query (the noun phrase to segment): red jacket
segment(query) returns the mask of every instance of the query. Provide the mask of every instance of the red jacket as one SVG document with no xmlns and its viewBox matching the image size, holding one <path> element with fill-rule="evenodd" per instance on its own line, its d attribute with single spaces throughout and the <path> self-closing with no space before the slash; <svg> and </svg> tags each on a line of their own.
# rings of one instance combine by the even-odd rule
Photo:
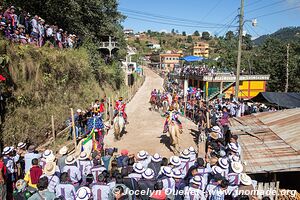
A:
<svg viewBox="0 0 300 200">
<path fill-rule="evenodd" d="M 125 111 L 126 103 L 124 103 L 121 101 L 116 101 L 115 107 L 115 111 L 116 110 L 124 112 Z"/>
</svg>

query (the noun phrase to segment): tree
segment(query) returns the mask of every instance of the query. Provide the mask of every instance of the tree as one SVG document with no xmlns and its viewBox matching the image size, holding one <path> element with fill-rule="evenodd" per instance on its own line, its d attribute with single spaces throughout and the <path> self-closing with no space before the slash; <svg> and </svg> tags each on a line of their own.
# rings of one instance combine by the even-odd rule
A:
<svg viewBox="0 0 300 200">
<path fill-rule="evenodd" d="M 186 36 L 186 32 L 184 30 L 182 33 L 183 36 Z"/>
<path fill-rule="evenodd" d="M 194 42 L 193 41 L 193 39 L 191 35 L 190 34 L 187 38 L 187 42 L 190 43 Z"/>
<path fill-rule="evenodd" d="M 193 35 L 196 36 L 200 36 L 200 35 L 199 31 L 196 30 Z"/>
<path fill-rule="evenodd" d="M 172 35 L 175 35 L 175 29 L 172 29 L 171 31 Z"/>
<path fill-rule="evenodd" d="M 233 31 L 229 31 L 226 33 L 225 40 L 232 40 L 234 38 L 234 34 Z"/>
<path fill-rule="evenodd" d="M 202 35 L 201 39 L 206 40 L 210 40 L 211 38 L 210 33 L 206 31 L 202 33 Z"/>
<path fill-rule="evenodd" d="M 243 38 L 244 51 L 245 50 L 251 50 L 253 47 L 253 42 L 251 38 L 252 38 L 252 36 L 248 34 L 246 34 Z"/>
<path fill-rule="evenodd" d="M 125 18 L 118 10 L 118 0 L 112 0 L 109 1 L 105 0 L 71 0 L 73 1 L 65 0 L 38 0 L 40 1 L 32 0 L 4 0 L 4 5 L 14 5 L 34 15 L 37 15 L 46 20 L 46 23 L 53 24 L 57 24 L 61 28 L 71 33 L 85 37 L 91 37 L 94 42 L 98 42 L 108 36 L 113 36 L 117 39 L 122 40 L 124 37 L 121 24 L 120 24 Z"/>
</svg>

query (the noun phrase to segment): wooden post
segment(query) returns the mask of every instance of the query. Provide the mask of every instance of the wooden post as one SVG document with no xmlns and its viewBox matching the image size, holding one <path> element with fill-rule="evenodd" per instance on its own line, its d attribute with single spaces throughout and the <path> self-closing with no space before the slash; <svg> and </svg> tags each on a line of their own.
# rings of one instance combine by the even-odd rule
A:
<svg viewBox="0 0 300 200">
<path fill-rule="evenodd" d="M 75 122 L 73 108 L 71 108 L 71 114 L 72 122 L 72 126 L 73 140 L 75 148 L 76 150 L 77 146 L 76 137 L 75 126 Z"/>
<path fill-rule="evenodd" d="M 207 122 L 207 128 L 210 128 L 210 123 L 209 112 L 207 110 L 206 114 Z"/>
<path fill-rule="evenodd" d="M 52 132 L 54 144 L 55 144 L 55 130 L 54 126 L 55 128 L 54 123 L 54 117 L 52 114 L 51 118 L 52 128 Z"/>
</svg>

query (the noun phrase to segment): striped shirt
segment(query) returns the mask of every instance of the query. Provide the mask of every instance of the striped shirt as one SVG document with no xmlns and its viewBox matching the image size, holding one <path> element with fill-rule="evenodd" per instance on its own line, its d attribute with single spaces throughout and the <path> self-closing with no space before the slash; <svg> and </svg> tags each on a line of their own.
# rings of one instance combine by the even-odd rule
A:
<svg viewBox="0 0 300 200">
<path fill-rule="evenodd" d="M 91 172 L 93 176 L 94 180 L 94 183 L 96 183 L 98 179 L 98 176 L 105 170 L 107 169 L 103 166 L 95 166 L 91 168 Z"/>
<path fill-rule="evenodd" d="M 78 183 L 82 178 L 81 173 L 78 168 L 79 167 L 66 165 L 63 169 L 63 172 L 67 172 L 68 173 L 71 180 L 73 184 L 76 183 Z"/>
<path fill-rule="evenodd" d="M 64 197 L 65 200 L 75 200 L 76 198 L 76 194 L 75 187 L 71 184 L 69 184 L 65 183 L 67 184 L 60 183 L 62 184 L 58 184 L 55 190 L 56 196 L 56 197 L 60 197 L 60 196 Z"/>
<path fill-rule="evenodd" d="M 109 195 L 110 191 L 111 187 L 110 189 L 109 185 L 97 183 L 92 185 L 92 190 L 93 200 L 109 200 Z"/>
<path fill-rule="evenodd" d="M 48 190 L 51 192 L 55 192 L 56 187 L 59 183 L 60 182 L 59 178 L 55 175 L 50 176 L 43 174 L 45 175 L 40 176 L 43 177 L 47 177 L 48 179 Z"/>
</svg>

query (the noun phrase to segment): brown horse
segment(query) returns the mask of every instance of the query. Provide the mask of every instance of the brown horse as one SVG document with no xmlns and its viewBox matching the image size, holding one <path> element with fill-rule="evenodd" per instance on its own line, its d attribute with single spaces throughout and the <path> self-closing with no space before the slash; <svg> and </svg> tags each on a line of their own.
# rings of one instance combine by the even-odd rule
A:
<svg viewBox="0 0 300 200">
<path fill-rule="evenodd" d="M 177 124 L 173 122 L 172 121 L 169 125 L 169 129 L 168 131 L 170 136 L 171 142 L 171 144 L 174 148 L 174 152 L 178 153 L 180 152 L 179 141 L 179 135 L 182 134 L 182 130 L 179 128 L 178 124 Z"/>
</svg>

